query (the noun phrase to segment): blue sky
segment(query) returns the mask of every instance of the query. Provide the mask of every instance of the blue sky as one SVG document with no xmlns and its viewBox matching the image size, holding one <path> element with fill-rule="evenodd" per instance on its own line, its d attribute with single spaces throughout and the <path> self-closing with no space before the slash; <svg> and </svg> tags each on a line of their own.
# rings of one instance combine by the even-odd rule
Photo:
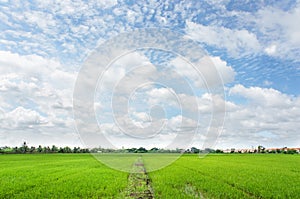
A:
<svg viewBox="0 0 300 199">
<path fill-rule="evenodd" d="M 181 34 L 183 38 L 191 39 L 201 47 L 215 66 L 224 82 L 224 94 L 221 100 L 226 109 L 223 130 L 213 147 L 226 148 L 248 148 L 262 144 L 267 147 L 300 146 L 300 136 L 297 131 L 300 127 L 300 28 L 298 19 L 300 18 L 300 2 L 295 0 L 285 1 L 232 1 L 228 0 L 216 1 L 137 1 L 82 1 L 18 1 L 0 0 L 0 102 L 1 114 L 0 145 L 20 145 L 25 139 L 29 144 L 85 146 L 84 139 L 80 138 L 73 116 L 73 94 L 77 77 L 86 60 L 98 46 L 122 33 L 148 28 L 167 29 Z M 193 109 L 197 110 L 204 122 L 200 124 L 200 132 L 205 132 L 212 112 L 209 108 L 212 102 L 211 95 L 204 89 L 193 95 L 181 92 L 180 84 L 174 84 L 173 90 L 160 86 L 140 88 L 148 102 L 139 97 L 133 106 L 130 114 L 136 125 L 146 128 L 151 118 L 140 104 L 143 102 L 150 106 L 157 104 L 162 105 L 167 113 L 166 126 L 161 136 L 148 142 L 132 141 L 120 132 L 113 122 L 112 108 L 108 108 L 110 102 L 109 93 L 103 94 L 109 87 L 100 87 L 96 94 L 95 111 L 99 125 L 103 133 L 109 137 L 115 145 L 130 146 L 140 144 L 152 146 L 150 142 L 163 147 L 174 138 L 174 126 L 180 129 L 180 121 L 184 121 L 189 125 L 194 126 L 194 118 L 180 114 L 179 105 L 172 98 L 173 91 L 182 101 L 178 103 L 188 112 Z M 105 81 L 116 83 L 118 78 L 126 77 L 128 67 L 143 63 L 150 66 L 133 74 L 139 74 L 144 70 L 154 75 L 150 70 L 160 71 L 165 65 L 171 67 L 186 78 L 195 88 L 201 84 L 193 75 L 188 73 L 188 69 L 177 56 L 169 52 L 145 50 L 136 51 L 117 61 L 105 77 Z M 201 147 L 205 134 L 198 133 L 191 144 Z M 192 96 L 198 103 L 198 107 L 190 107 L 185 104 Z M 214 78 L 209 70 L 205 73 L 208 83 L 214 83 Z M 165 76 L 160 72 L 162 82 Z M 131 79 L 125 84 L 130 85 Z"/>
</svg>

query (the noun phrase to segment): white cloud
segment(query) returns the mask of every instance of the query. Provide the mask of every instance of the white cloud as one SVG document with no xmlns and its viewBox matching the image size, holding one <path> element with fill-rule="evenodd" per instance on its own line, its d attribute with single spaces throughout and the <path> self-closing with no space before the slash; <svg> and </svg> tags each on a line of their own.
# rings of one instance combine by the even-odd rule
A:
<svg viewBox="0 0 300 199">
<path fill-rule="evenodd" d="M 228 146 L 239 148 L 249 148 L 252 146 L 256 147 L 259 145 L 263 145 L 267 147 L 298 146 L 300 142 L 300 139 L 298 131 L 300 122 L 300 97 L 289 96 L 274 89 L 270 89 L 257 87 L 251 87 L 247 88 L 242 85 L 234 85 L 230 90 L 230 95 L 243 97 L 247 101 L 237 104 L 235 104 L 233 108 L 227 106 L 227 114 L 224 126 L 224 130 L 219 140 L 218 145 L 220 148 Z"/>
<path fill-rule="evenodd" d="M 231 83 L 233 81 L 236 74 L 234 70 L 231 66 L 228 66 L 226 61 L 223 60 L 219 57 L 213 57 L 211 56 L 210 58 L 214 64 L 214 65 L 219 73 L 222 79 L 224 84 L 229 83 Z"/>
<path fill-rule="evenodd" d="M 133 52 L 120 57 L 113 63 L 107 68 L 103 69 L 103 73 L 99 80 L 99 89 L 101 93 L 104 91 L 113 91 L 117 89 L 116 93 L 122 93 L 126 92 L 128 94 L 133 91 L 136 87 L 145 82 L 150 81 L 150 78 L 156 73 L 156 69 L 145 56 L 137 52 Z"/>
<path fill-rule="evenodd" d="M 274 82 L 266 80 L 262 83 L 266 86 L 271 86 L 273 83 Z"/>
<path fill-rule="evenodd" d="M 19 129 L 20 128 L 32 128 L 32 126 L 37 125 L 39 125 L 46 122 L 45 118 L 44 118 L 37 112 L 33 110 L 22 108 L 24 107 L 17 107 L 17 108 L 6 114 L 5 115 L 1 123 L 3 128 Z"/>
<path fill-rule="evenodd" d="M 239 95 L 246 98 L 246 99 L 250 100 L 250 102 L 257 105 L 261 105 L 265 107 L 288 107 L 293 104 L 292 99 L 285 94 L 282 93 L 276 90 L 271 88 L 267 88 L 253 87 L 247 88 L 242 85 L 236 85 L 230 89 L 230 94 L 237 95 Z"/>
<path fill-rule="evenodd" d="M 279 36 L 280 34 L 282 41 L 286 41 L 291 45 L 294 47 L 299 46 L 300 42 L 300 38 L 299 34 L 300 30 L 299 24 L 297 20 L 300 16 L 300 1 L 297 5 L 288 12 L 282 10 L 277 8 L 269 7 L 264 8 L 258 11 L 259 12 L 255 15 L 257 16 L 256 22 L 262 32 L 270 36 L 274 35 Z"/>
<path fill-rule="evenodd" d="M 97 109 L 98 120 L 100 128 L 116 146 L 126 145 L 123 140 L 127 140 L 131 145 L 136 144 L 136 146 L 143 143 L 138 139 L 127 138 L 119 128 L 135 137 L 152 137 L 157 132 L 162 132 L 158 136 L 156 141 L 146 140 L 142 140 L 146 147 L 150 144 L 158 143 L 162 136 L 169 135 L 169 139 L 165 142 L 160 142 L 159 146 L 170 143 L 176 134 L 183 134 L 188 133 L 187 137 L 192 136 L 194 130 L 196 130 L 198 121 L 198 111 L 201 116 L 201 127 L 204 133 L 208 130 L 213 110 L 217 115 L 224 111 L 224 100 L 221 96 L 205 94 L 199 97 L 194 93 L 187 91 L 190 88 L 178 88 L 186 85 L 182 84 L 178 75 L 186 77 L 193 83 L 199 79 L 199 74 L 195 74 L 182 59 L 176 58 L 165 68 L 160 68 L 150 63 L 148 59 L 137 53 L 132 53 L 120 58 L 107 69 L 103 77 L 114 81 L 102 85 L 104 89 L 96 91 L 99 98 L 96 105 L 101 104 L 102 109 Z M 207 79 L 209 85 L 217 84 L 222 87 L 222 82 L 218 76 L 218 71 L 223 76 L 226 83 L 233 81 L 235 73 L 234 70 L 218 57 L 208 57 L 208 56 L 198 62 L 201 67 L 206 68 L 201 70 Z M 111 99 L 105 91 L 113 93 L 113 102 Z M 152 115 L 152 107 L 157 112 Z M 189 141 L 185 138 L 179 142 Z M 215 68 L 209 68 L 215 64 Z M 174 70 L 177 75 L 173 75 Z M 86 124 L 84 129 L 87 130 Z M 201 92 L 198 88 L 197 92 Z M 201 85 L 203 88 L 203 81 Z M 158 115 L 160 117 L 154 118 Z"/>
<path fill-rule="evenodd" d="M 249 26 L 254 31 L 258 38 L 259 42 L 262 47 L 263 52 L 271 56 L 275 56 L 284 59 L 290 59 L 299 60 L 300 44 L 300 28 L 298 20 L 297 20 L 300 16 L 300 2 L 298 1 L 295 6 L 291 7 L 289 10 L 285 10 L 280 7 L 276 6 L 267 6 L 261 7 L 258 11 L 254 12 L 236 12 L 235 16 L 238 18 L 239 24 L 240 27 Z"/>
<path fill-rule="evenodd" d="M 72 72 L 64 71 L 62 65 L 58 62 L 54 60 L 49 60 L 37 55 L 20 55 L 16 53 L 12 53 L 7 51 L 0 51 L 0 93 L 0 107 L 3 109 L 4 115 L 2 122 L 4 129 L 0 130 L 0 134 L 7 140 L 12 140 L 11 136 L 15 136 L 23 139 L 21 133 L 29 133 L 32 131 L 51 134 L 52 128 L 57 128 L 61 135 L 55 135 L 64 137 L 70 131 L 74 133 L 72 119 L 72 91 L 76 76 L 76 73 Z M 37 140 L 39 136 L 33 136 L 30 140 Z M 15 129 L 14 135 L 7 132 Z M 18 131 L 18 129 L 24 129 L 24 132 Z M 23 140 L 17 140 L 10 143 L 14 143 Z M 75 135 L 73 139 L 77 139 Z"/>
<path fill-rule="evenodd" d="M 76 77 L 76 73 L 71 71 L 65 71 L 60 63 L 55 60 L 51 59 L 46 59 L 40 56 L 36 55 L 20 55 L 16 53 L 12 53 L 8 51 L 0 51 L 0 64 L 1 66 L 0 71 L 2 75 L 14 75 L 15 77 L 24 78 L 30 79 L 35 81 L 40 80 L 45 82 L 52 83 L 55 88 L 69 88 L 69 86 L 73 84 Z"/>
<path fill-rule="evenodd" d="M 265 52 L 270 55 L 272 55 L 276 53 L 277 48 L 278 47 L 274 44 L 270 46 L 265 48 Z"/>
<path fill-rule="evenodd" d="M 185 30 L 188 37 L 197 41 L 220 48 L 225 48 L 230 54 L 235 56 L 255 53 L 260 51 L 261 46 L 255 34 L 252 33 L 245 29 L 230 29 L 220 26 L 207 26 L 188 21 L 186 21 L 186 28 Z"/>
<path fill-rule="evenodd" d="M 127 147 L 134 147 L 143 146 L 149 148 L 156 146 L 157 147 L 165 147 L 171 144 L 183 148 L 188 147 L 193 138 L 194 131 L 197 127 L 197 121 L 188 118 L 182 117 L 180 114 L 175 116 L 164 120 L 165 126 L 155 126 L 162 123 L 150 123 L 151 129 L 143 128 L 145 123 L 133 123 L 137 125 L 134 130 L 137 128 L 141 128 L 142 131 L 136 132 L 131 131 L 124 133 L 120 128 L 124 127 L 122 125 L 118 125 L 111 123 L 105 123 L 100 125 L 100 127 L 105 136 L 114 146 L 118 147 L 122 146 Z M 142 118 L 148 114 L 142 113 L 138 113 Z M 176 139 L 176 135 L 182 138 L 180 139 Z M 141 138 L 136 138 L 137 134 Z M 156 132 L 152 130 L 160 130 Z"/>
<path fill-rule="evenodd" d="M 161 87 L 163 88 L 153 88 L 145 93 L 148 98 L 148 102 L 150 106 L 165 103 L 163 104 L 167 104 L 170 106 L 178 106 L 178 99 L 175 92 L 172 88 L 167 88 Z"/>
<path fill-rule="evenodd" d="M 208 87 L 212 87 L 216 85 L 219 86 L 223 84 L 229 83 L 233 81 L 235 76 L 235 72 L 233 68 L 232 67 L 227 65 L 227 62 L 222 60 L 220 57 L 209 56 L 205 56 L 197 63 L 195 64 L 198 66 L 192 66 L 181 58 L 177 57 L 170 62 L 171 65 L 173 65 L 177 73 L 193 81 L 190 81 L 198 87 L 205 87 L 206 84 Z M 198 67 L 196 69 L 196 71 L 194 67 Z M 197 71 L 201 73 L 199 75 Z"/>
<path fill-rule="evenodd" d="M 32 11 L 28 12 L 25 12 L 24 15 L 24 19 L 27 23 L 28 25 L 30 24 L 34 26 L 36 26 L 36 25 L 43 30 L 48 28 L 55 27 L 56 23 L 51 14 L 39 11 Z"/>
<path fill-rule="evenodd" d="M 288 10 L 283 9 L 277 5 L 271 6 L 263 6 L 257 11 L 226 10 L 226 2 L 220 2 L 214 5 L 217 10 L 218 15 L 226 18 L 219 18 L 208 25 L 199 24 L 195 23 L 190 20 L 186 21 L 185 31 L 188 37 L 200 42 L 213 46 L 226 49 L 230 54 L 232 56 L 267 53 L 267 55 L 274 56 L 284 59 L 290 59 L 299 60 L 299 50 L 300 38 L 299 33 L 300 31 L 297 19 L 300 17 L 300 2 Z M 231 26 L 234 28 L 227 28 L 218 24 L 228 24 L 227 17 L 236 19 Z M 214 18 L 216 16 L 207 14 L 207 18 L 211 17 Z"/>
</svg>

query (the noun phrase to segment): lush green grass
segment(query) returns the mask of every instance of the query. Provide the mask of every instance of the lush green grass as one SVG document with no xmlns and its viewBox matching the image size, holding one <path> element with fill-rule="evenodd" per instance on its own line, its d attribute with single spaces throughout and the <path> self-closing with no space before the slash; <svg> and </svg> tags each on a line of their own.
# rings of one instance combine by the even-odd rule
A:
<svg viewBox="0 0 300 199">
<path fill-rule="evenodd" d="M 200 158 L 196 155 L 184 155 L 172 164 L 160 170 L 149 173 L 152 183 L 153 190 L 156 198 L 199 198 L 203 197 L 208 198 L 299 198 L 300 194 L 300 155 L 268 154 L 224 154 L 222 155 L 209 155 L 204 158 Z M 27 154 L 25 155 L 0 155 L 0 198 L 120 198 L 124 197 L 124 193 L 128 188 L 128 173 L 117 171 L 110 168 L 100 163 L 92 156 L 88 154 Z M 162 154 L 153 155 L 149 154 L 143 154 L 144 163 L 148 170 L 159 167 L 169 162 L 174 159 L 174 155 Z M 129 166 L 131 162 L 136 160 L 141 154 L 136 155 L 122 156 L 122 161 L 118 154 L 114 154 L 110 157 L 104 157 L 108 162 L 114 164 L 118 161 L 121 165 L 126 158 L 127 160 L 125 167 Z"/>
<path fill-rule="evenodd" d="M 115 198 L 127 187 L 127 178 L 128 174 L 126 173 L 113 170 L 101 164 L 90 155 L 86 154 L 28 154 L 24 155 L 0 155 L 0 198 Z"/>
<path fill-rule="evenodd" d="M 143 157 L 143 161 L 146 165 L 148 173 L 149 172 L 157 170 L 165 167 L 171 164 L 179 158 L 181 154 L 177 154 L 173 153 L 174 154 L 156 153 L 113 153 L 109 154 L 101 153 L 97 153 L 99 154 L 94 154 L 94 157 L 109 167 L 119 170 L 129 172 L 131 172 L 133 163 L 135 163 L 139 157 Z"/>
<path fill-rule="evenodd" d="M 204 158 L 199 158 L 195 155 L 183 155 L 180 159 L 170 166 L 158 171 L 150 173 L 150 178 L 152 179 L 154 192 L 157 198 L 198 198 L 202 197 L 211 198 L 300 198 L 300 155 L 262 154 L 231 154 L 229 155 L 209 155 Z"/>
</svg>

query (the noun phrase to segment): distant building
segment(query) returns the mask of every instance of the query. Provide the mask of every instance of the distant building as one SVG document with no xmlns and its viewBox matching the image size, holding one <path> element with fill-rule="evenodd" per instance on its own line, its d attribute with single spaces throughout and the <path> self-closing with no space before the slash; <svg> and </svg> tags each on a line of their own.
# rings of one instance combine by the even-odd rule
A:
<svg viewBox="0 0 300 199">
<path fill-rule="evenodd" d="M 288 153 L 289 151 L 293 151 L 297 153 L 300 153 L 300 148 L 290 148 L 285 147 L 281 148 L 267 148 L 263 150 L 263 152 L 270 153 L 282 153 L 280 152 Z M 229 149 L 222 150 L 223 152 L 224 153 L 257 153 L 258 151 L 258 150 L 253 148 L 251 149 L 238 149 L 233 148 Z"/>
</svg>

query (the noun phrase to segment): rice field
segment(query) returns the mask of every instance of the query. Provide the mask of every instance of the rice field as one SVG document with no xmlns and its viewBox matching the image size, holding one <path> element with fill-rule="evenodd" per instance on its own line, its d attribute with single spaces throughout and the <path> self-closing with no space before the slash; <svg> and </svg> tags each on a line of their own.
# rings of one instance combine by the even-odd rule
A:
<svg viewBox="0 0 300 199">
<path fill-rule="evenodd" d="M 138 168 L 146 168 L 142 176 L 146 180 L 140 183 L 134 181 L 139 180 L 139 176 L 134 177 L 132 173 L 124 172 L 111 168 L 99 162 L 94 156 L 87 154 L 16 154 L 12 155 L 0 155 L 0 198 L 137 198 L 137 194 L 130 193 L 130 190 L 136 190 L 135 186 L 151 188 L 151 197 L 158 198 L 300 198 L 300 155 L 274 154 L 212 154 L 200 159 L 198 155 L 184 155 L 168 166 L 156 171 L 150 172 L 152 168 L 159 166 L 163 160 L 168 158 L 170 154 L 135 154 L 140 160 Z"/>
<path fill-rule="evenodd" d="M 127 173 L 117 171 L 109 168 L 101 164 L 90 155 L 86 154 L 27 154 L 23 155 L 0 155 L 0 198 L 114 198 L 127 187 Z"/>
<path fill-rule="evenodd" d="M 150 173 L 150 178 L 154 181 L 152 185 L 157 198 L 300 198 L 300 155 L 262 154 L 231 154 L 227 155 L 223 154 L 221 155 L 209 155 L 201 159 L 196 156 L 188 155 L 182 157 L 172 165 L 156 172 Z"/>
</svg>

